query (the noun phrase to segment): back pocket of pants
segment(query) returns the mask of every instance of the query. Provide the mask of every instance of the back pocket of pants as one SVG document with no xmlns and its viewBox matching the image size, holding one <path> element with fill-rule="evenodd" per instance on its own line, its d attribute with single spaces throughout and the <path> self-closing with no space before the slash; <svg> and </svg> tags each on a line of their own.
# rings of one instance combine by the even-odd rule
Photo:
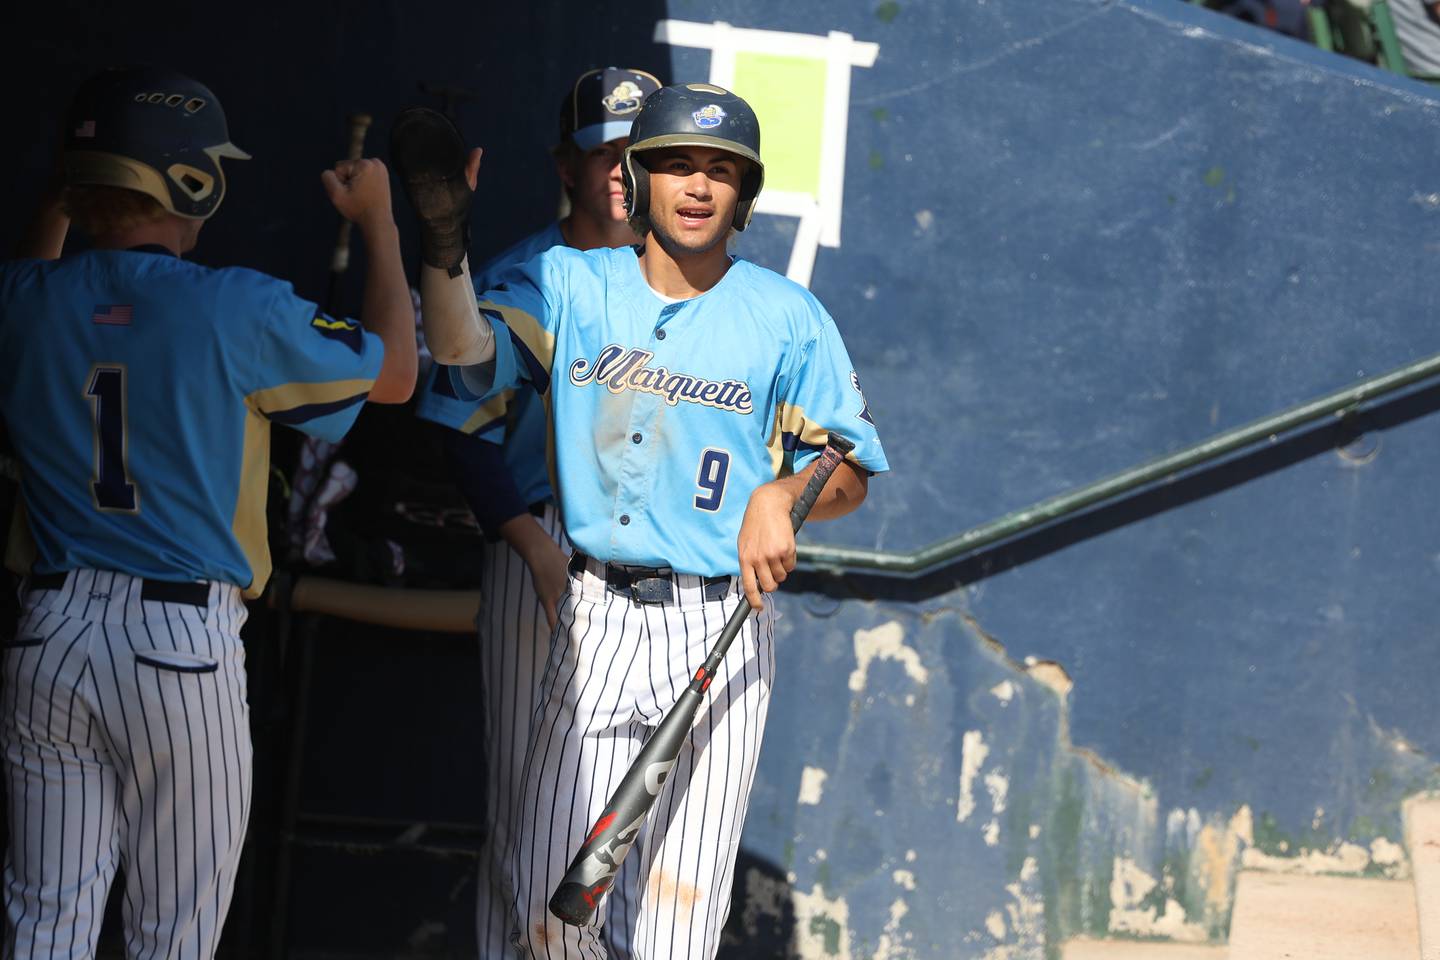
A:
<svg viewBox="0 0 1440 960">
<path fill-rule="evenodd" d="M 212 673 L 218 669 L 218 661 L 212 658 L 187 652 L 170 650 L 146 650 L 136 652 L 135 657 L 138 662 L 159 670 L 180 673 Z"/>
<path fill-rule="evenodd" d="M 36 635 L 19 635 L 11 639 L 0 644 L 0 649 L 17 649 L 42 646 L 45 641 L 44 637 Z"/>
</svg>

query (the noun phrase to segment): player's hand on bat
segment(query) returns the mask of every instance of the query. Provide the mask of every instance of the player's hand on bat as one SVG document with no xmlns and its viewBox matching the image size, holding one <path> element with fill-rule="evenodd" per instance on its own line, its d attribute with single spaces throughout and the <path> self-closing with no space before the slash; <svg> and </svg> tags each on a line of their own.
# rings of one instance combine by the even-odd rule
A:
<svg viewBox="0 0 1440 960">
<path fill-rule="evenodd" d="M 560 601 L 568 587 L 568 574 L 569 555 L 546 536 L 541 544 L 526 558 L 536 595 L 544 609 L 549 627 L 553 631 L 558 621 L 558 609 Z"/>
<path fill-rule="evenodd" d="M 371 157 L 357 160 L 343 160 L 336 163 L 333 169 L 321 172 L 322 183 L 331 202 L 342 216 L 364 229 L 371 226 L 393 223 L 389 175 L 384 162 Z"/>
<path fill-rule="evenodd" d="M 791 493 L 777 484 L 769 483 L 758 487 L 750 498 L 737 541 L 742 585 L 751 607 L 757 611 L 763 609 L 763 594 L 776 590 L 796 565 L 796 543 L 790 513 L 795 501 Z"/>
</svg>

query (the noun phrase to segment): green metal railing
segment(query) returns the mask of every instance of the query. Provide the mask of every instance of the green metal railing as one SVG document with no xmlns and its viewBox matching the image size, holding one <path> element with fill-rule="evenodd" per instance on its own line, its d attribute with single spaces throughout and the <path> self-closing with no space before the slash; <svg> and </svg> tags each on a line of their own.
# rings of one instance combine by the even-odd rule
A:
<svg viewBox="0 0 1440 960">
<path fill-rule="evenodd" d="M 1406 66 L 1388 0 L 1373 0 L 1367 4 L 1351 0 L 1332 0 L 1332 4 L 1312 3 L 1307 6 L 1306 17 L 1314 45 L 1329 52 L 1341 52 L 1359 59 L 1374 62 L 1383 69 L 1402 76 L 1411 76 Z M 1194 5 L 1210 8 L 1221 6 L 1219 0 L 1189 0 Z M 1430 82 L 1435 78 L 1416 77 Z"/>
<path fill-rule="evenodd" d="M 798 561 L 803 568 L 838 573 L 878 572 L 909 578 L 917 577 L 981 549 L 1077 513 L 1095 505 L 1118 498 L 1261 441 L 1276 442 L 1281 434 L 1330 415 L 1343 416 L 1354 413 L 1360 404 L 1440 375 L 1440 353 L 1426 358 L 1211 437 L 1173 453 L 1161 456 L 1106 478 L 1036 503 L 910 553 L 809 544 L 798 546 Z"/>
</svg>

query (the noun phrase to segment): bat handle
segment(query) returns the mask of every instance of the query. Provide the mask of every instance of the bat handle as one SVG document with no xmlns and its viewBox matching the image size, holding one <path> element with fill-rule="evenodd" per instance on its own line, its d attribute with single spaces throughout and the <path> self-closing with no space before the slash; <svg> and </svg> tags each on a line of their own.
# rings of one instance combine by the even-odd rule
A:
<svg viewBox="0 0 1440 960">
<path fill-rule="evenodd" d="M 841 435 L 832 433 L 828 436 L 826 445 L 809 480 L 790 511 L 793 530 L 798 533 L 828 481 L 848 453 L 854 449 L 854 443 Z M 734 612 L 721 636 L 706 659 L 693 676 L 688 689 L 701 694 L 705 693 L 739 629 L 751 613 L 748 603 L 741 603 Z"/>
<path fill-rule="evenodd" d="M 827 436 L 827 443 L 809 480 L 791 510 L 791 519 L 793 531 L 798 532 L 808 516 L 815 502 L 837 467 L 854 448 L 854 443 L 843 436 L 833 433 Z"/>
<path fill-rule="evenodd" d="M 368 114 L 358 113 L 349 115 L 350 137 L 346 154 L 347 160 L 359 160 L 363 155 L 365 139 L 373 118 Z M 336 278 L 348 269 L 352 223 L 342 218 L 330 268 L 332 273 L 332 287 L 336 285 Z"/>
</svg>

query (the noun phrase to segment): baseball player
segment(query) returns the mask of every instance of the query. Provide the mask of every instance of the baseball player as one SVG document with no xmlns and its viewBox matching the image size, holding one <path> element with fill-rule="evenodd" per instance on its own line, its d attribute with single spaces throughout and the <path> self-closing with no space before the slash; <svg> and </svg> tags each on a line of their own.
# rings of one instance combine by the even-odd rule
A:
<svg viewBox="0 0 1440 960">
<path fill-rule="evenodd" d="M 123 866 L 126 953 L 129 957 L 213 957 L 231 897 L 251 799 L 251 748 L 240 627 L 270 573 L 265 524 L 270 424 L 278 421 L 333 441 L 346 431 L 366 398 L 395 404 L 409 398 L 415 379 L 414 316 L 402 267 L 385 166 L 375 159 L 343 163 L 321 175 L 332 204 L 364 234 L 368 264 L 362 325 L 326 315 L 275 278 L 242 268 L 210 269 L 181 260 L 226 195 L 223 160 L 247 158 L 229 139 L 225 116 L 214 92 L 185 76 L 155 68 L 103 72 L 82 84 L 67 117 L 63 211 L 92 240 L 93 250 L 57 259 L 64 230 L 39 257 L 0 264 L 0 408 L 22 464 L 21 486 L 34 550 L 15 639 L 4 649 L 0 726 L 11 838 L 4 865 L 5 957 L 93 957 L 109 887 Z"/>
<path fill-rule="evenodd" d="M 812 294 L 778 275 L 727 254 L 726 237 L 747 225 L 763 181 L 758 122 L 744 99 L 708 83 L 668 86 L 649 96 L 633 124 L 623 170 L 629 214 L 644 243 L 636 248 L 580 252 L 558 247 L 507 273 L 475 303 L 459 235 L 479 157 L 425 182 L 426 256 L 421 278 L 427 341 L 460 396 L 484 396 L 528 381 L 550 404 L 564 530 L 574 546 L 569 586 L 543 677 L 525 765 L 520 828 L 511 846 L 517 944 L 524 957 L 603 957 L 599 926 L 569 927 L 549 915 L 546 902 L 608 797 L 652 730 L 683 690 L 735 606 L 748 602 L 754 610 L 716 677 L 687 745 L 663 786 L 635 852 L 641 872 L 632 956 L 712 958 L 718 948 L 773 675 L 773 610 L 761 598 L 785 579 L 796 554 L 789 513 L 831 431 L 855 441 L 854 459 L 837 470 L 810 517 L 837 517 L 855 508 L 865 496 L 868 474 L 888 469 L 875 428 L 835 324 Z"/>
<path fill-rule="evenodd" d="M 485 715 L 486 805 L 490 827 L 480 859 L 476 929 L 482 957 L 502 957 L 509 951 L 511 893 L 506 852 L 514 827 L 528 732 L 559 601 L 567 586 L 569 550 L 550 482 L 546 456 L 547 419 L 542 399 L 529 387 L 484 403 L 457 397 L 445 368 L 436 366 L 427 375 L 416 410 L 419 417 L 447 426 L 443 442 L 453 475 L 488 536 L 481 579 L 480 648 Z M 646 96 L 662 85 L 645 70 L 611 68 L 591 70 L 578 77 L 560 107 L 560 143 L 555 149 L 556 168 L 569 200 L 570 214 L 523 239 L 487 263 L 474 277 L 476 292 L 487 290 L 503 271 L 557 245 L 581 249 L 628 246 L 638 241 L 625 210 L 620 163 L 634 116 Z M 626 920 L 621 915 L 605 929 L 613 953 L 619 953 Z M 619 916 L 627 903 L 623 895 L 612 898 L 611 909 Z"/>
</svg>

